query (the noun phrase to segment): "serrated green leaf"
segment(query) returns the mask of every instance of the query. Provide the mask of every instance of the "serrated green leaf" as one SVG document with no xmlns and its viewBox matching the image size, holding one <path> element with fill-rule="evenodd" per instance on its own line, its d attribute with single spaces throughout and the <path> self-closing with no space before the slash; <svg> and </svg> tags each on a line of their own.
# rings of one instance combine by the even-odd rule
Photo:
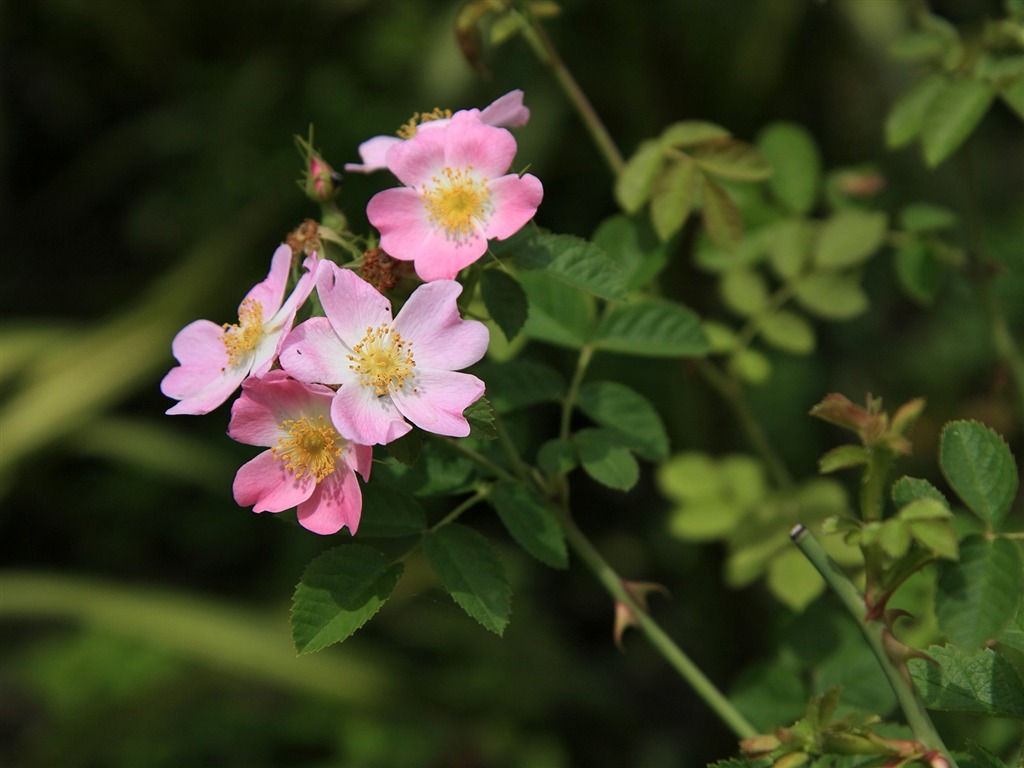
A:
<svg viewBox="0 0 1024 768">
<path fill-rule="evenodd" d="M 537 460 L 538 465 L 547 475 L 552 477 L 566 474 L 578 466 L 578 457 L 575 445 L 569 441 L 558 439 L 553 439 L 545 442 L 538 451 Z"/>
<path fill-rule="evenodd" d="M 698 176 L 694 163 L 688 158 L 677 158 L 665 167 L 655 183 L 650 202 L 651 219 L 655 230 L 661 240 L 666 241 L 681 229 L 692 208 L 695 196 Z"/>
<path fill-rule="evenodd" d="M 439 441 L 431 441 L 423 444 L 417 459 L 411 466 L 396 464 L 381 468 L 395 482 L 401 487 L 418 496 L 449 495 L 466 490 L 472 482 L 474 464 L 449 446 Z M 375 476 L 374 483 L 381 482 L 380 478 Z"/>
<path fill-rule="evenodd" d="M 932 167 L 936 167 L 948 157 L 963 143 L 980 121 L 993 101 L 995 94 L 992 87 L 982 81 L 960 78 L 945 83 L 929 104 L 925 113 L 921 131 L 925 162 Z"/>
<path fill-rule="evenodd" d="M 1009 510 L 1017 491 L 1019 481 L 1013 455 L 1003 438 L 993 430 L 975 421 L 956 421 L 947 424 L 942 433 L 940 445 L 940 463 L 943 473 L 950 485 L 971 511 L 981 519 L 990 530 L 997 528 Z"/>
<path fill-rule="evenodd" d="M 639 210 L 648 200 L 656 178 L 664 162 L 664 156 L 661 142 L 657 140 L 648 140 L 641 143 L 636 153 L 629 158 L 616 180 L 614 191 L 616 200 L 625 211 L 633 213 Z"/>
<path fill-rule="evenodd" d="M 297 652 L 301 654 L 313 652 L 346 639 L 374 615 L 388 598 L 400 578 L 403 568 L 401 563 L 390 565 L 379 551 L 360 544 L 346 544 L 326 551 L 313 560 L 307 567 L 294 593 L 291 616 L 292 635 Z"/>
<path fill-rule="evenodd" d="M 945 265 L 936 259 L 927 243 L 914 239 L 900 246 L 895 255 L 896 272 L 901 286 L 909 298 L 922 305 L 927 306 L 933 303 L 942 285 L 945 275 Z"/>
<path fill-rule="evenodd" d="M 936 710 L 1011 717 L 1024 717 L 1024 686 L 1013 664 L 991 649 L 969 653 L 954 646 L 930 646 L 926 652 L 938 665 L 919 659 L 911 659 L 909 663 L 910 675 L 926 707 Z"/>
<path fill-rule="evenodd" d="M 703 222 L 708 235 L 717 247 L 727 251 L 734 251 L 738 246 L 743 236 L 742 219 L 736 204 L 724 189 L 706 175 L 701 175 L 702 205 Z"/>
<path fill-rule="evenodd" d="M 800 277 L 793 284 L 795 298 L 798 303 L 810 312 L 827 320 L 849 320 L 861 314 L 868 308 L 868 299 L 855 278 L 839 274 L 819 272 Z"/>
<path fill-rule="evenodd" d="M 901 228 L 913 232 L 925 232 L 938 231 L 952 227 L 956 224 L 957 218 L 953 212 L 946 208 L 928 203 L 913 203 L 906 206 L 900 211 L 899 218 Z"/>
<path fill-rule="evenodd" d="M 712 123 L 703 121 L 682 121 L 670 125 L 662 133 L 659 139 L 663 147 L 685 148 L 706 142 L 730 137 L 729 131 L 722 127 Z"/>
<path fill-rule="evenodd" d="M 527 318 L 528 307 L 526 294 L 517 280 L 505 271 L 498 269 L 489 269 L 484 271 L 481 280 L 481 296 L 490 315 L 509 341 L 517 336 Z"/>
<path fill-rule="evenodd" d="M 639 478 L 639 467 L 634 457 L 618 435 L 606 429 L 584 429 L 574 434 L 572 438 L 584 470 L 591 478 L 602 484 L 615 490 L 628 491 L 635 485 Z"/>
<path fill-rule="evenodd" d="M 885 124 L 886 144 L 891 148 L 896 149 L 904 146 L 920 134 L 926 113 L 939 92 L 943 90 L 947 81 L 943 75 L 933 74 L 916 85 L 900 97 L 893 106 Z"/>
<path fill-rule="evenodd" d="M 546 276 L 570 286 L 605 299 L 614 300 L 625 298 L 625 275 L 615 262 L 608 257 L 600 247 L 576 236 L 560 234 L 540 234 L 530 239 L 515 255 L 515 264 L 523 269 L 542 270 Z"/>
<path fill-rule="evenodd" d="M 866 449 L 861 446 L 852 444 L 839 446 L 827 452 L 819 461 L 819 472 L 824 474 L 833 472 L 838 470 L 867 464 L 869 459 Z"/>
<path fill-rule="evenodd" d="M 473 367 L 472 372 L 485 382 L 487 394 L 496 412 L 504 414 L 535 405 L 556 402 L 562 397 L 566 389 L 566 382 L 559 372 L 545 364 L 530 358 L 516 359 L 500 363 L 485 361 Z"/>
<path fill-rule="evenodd" d="M 604 251 L 619 267 L 625 277 L 625 287 L 627 291 L 641 287 L 662 271 L 668 261 L 668 248 L 658 238 L 646 216 L 627 216 L 623 214 L 617 214 L 603 221 L 592 236 L 592 241 Z"/>
<path fill-rule="evenodd" d="M 667 459 L 669 448 L 669 440 L 660 416 L 647 399 L 625 385 L 614 382 L 589 382 L 580 389 L 577 402 L 578 407 L 598 424 L 620 434 L 628 446 L 645 458 L 654 461 Z"/>
<path fill-rule="evenodd" d="M 778 349 L 795 354 L 808 354 L 812 352 L 817 344 L 813 327 L 801 316 L 787 310 L 778 310 L 766 314 L 757 318 L 757 326 L 764 340 L 772 346 Z"/>
<path fill-rule="evenodd" d="M 944 495 L 927 480 L 907 476 L 903 476 L 893 484 L 891 494 L 893 500 L 897 507 L 903 507 L 915 500 L 929 498 L 939 502 L 948 509 L 949 505 Z"/>
<path fill-rule="evenodd" d="M 597 349 L 645 356 L 668 357 L 702 356 L 708 352 L 708 344 L 700 320 L 692 311 L 677 303 L 659 299 L 650 299 L 617 306 L 603 317 L 594 334 L 593 343 Z"/>
<path fill-rule="evenodd" d="M 410 494 L 392 485 L 374 482 L 364 486 L 362 493 L 362 511 L 358 533 L 360 538 L 385 538 L 418 535 L 426 528 L 426 516 L 419 502 Z"/>
<path fill-rule="evenodd" d="M 821 181 L 821 159 L 816 143 L 808 131 L 795 123 L 775 122 L 766 127 L 758 136 L 757 144 L 773 169 L 769 184 L 775 196 L 793 212 L 806 214 L 815 206 Z"/>
<path fill-rule="evenodd" d="M 880 212 L 870 212 L 852 208 L 840 211 L 829 218 L 821 227 L 815 253 L 815 263 L 820 267 L 826 269 L 841 269 L 859 265 L 868 259 L 883 243 L 887 230 L 887 216 Z"/>
<path fill-rule="evenodd" d="M 482 397 L 466 408 L 463 414 L 470 426 L 470 437 L 478 439 L 491 440 L 497 438 L 497 429 L 495 425 L 495 418 L 493 409 L 487 397 Z"/>
<path fill-rule="evenodd" d="M 428 561 L 446 590 L 463 610 L 487 629 L 499 635 L 503 634 L 511 613 L 511 589 L 497 552 L 483 535 L 458 523 L 449 523 L 425 535 L 422 544 Z"/>
<path fill-rule="evenodd" d="M 979 534 L 966 537 L 961 544 L 959 562 L 945 562 L 940 565 L 936 597 L 936 612 L 940 626 L 949 639 L 967 650 L 979 648 L 998 638 L 1004 628 L 1008 626 L 1018 609 L 1024 587 L 1024 573 L 1019 552 L 1012 542 L 1005 539 L 990 540 Z"/>
<path fill-rule="evenodd" d="M 494 487 L 491 499 L 500 518 L 514 539 L 530 554 L 545 564 L 557 568 L 567 568 L 568 559 L 564 535 L 551 509 L 546 502 L 525 485 L 517 482 L 501 482 Z"/>
<path fill-rule="evenodd" d="M 710 141 L 696 146 L 689 153 L 698 167 L 705 172 L 723 179 L 748 182 L 762 181 L 772 176 L 772 169 L 762 153 L 755 147 L 744 142 L 729 138 Z"/>
<path fill-rule="evenodd" d="M 765 310 L 769 302 L 769 292 L 767 283 L 762 275 L 755 270 L 741 267 L 725 272 L 719 284 L 719 289 L 723 302 L 730 310 L 743 317 L 749 317 Z"/>
<path fill-rule="evenodd" d="M 589 338 L 595 314 L 593 298 L 569 286 L 549 278 L 545 273 L 525 271 L 519 275 L 520 282 L 527 294 L 529 306 L 528 316 L 523 331 L 529 337 L 550 343 L 577 349 L 583 346 Z"/>
<path fill-rule="evenodd" d="M 933 554 L 938 557 L 954 560 L 958 557 L 959 538 L 952 522 L 952 515 L 947 506 L 940 501 L 929 497 L 914 499 L 899 511 L 898 518 L 906 523 L 912 537 Z"/>
</svg>

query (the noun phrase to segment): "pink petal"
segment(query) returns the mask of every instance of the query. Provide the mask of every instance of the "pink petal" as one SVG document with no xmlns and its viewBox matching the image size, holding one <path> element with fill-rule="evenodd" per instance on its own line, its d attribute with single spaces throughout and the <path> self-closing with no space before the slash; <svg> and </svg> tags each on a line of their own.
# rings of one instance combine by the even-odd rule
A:
<svg viewBox="0 0 1024 768">
<path fill-rule="evenodd" d="M 358 150 L 362 160 L 362 164 L 348 163 L 344 165 L 345 171 L 367 173 L 387 168 L 386 158 L 388 150 L 393 146 L 402 143 L 402 139 L 395 136 L 376 136 L 360 144 Z"/>
<path fill-rule="evenodd" d="M 484 382 L 471 374 L 432 370 L 418 371 L 414 391 L 407 387 L 392 395 L 399 411 L 417 426 L 432 433 L 456 437 L 466 437 L 471 429 L 462 414 L 465 409 L 483 395 L 485 389 Z"/>
<path fill-rule="evenodd" d="M 439 280 L 421 286 L 412 294 L 395 319 L 394 329 L 412 343 L 412 350 L 417 368 L 458 370 L 478 362 L 486 352 L 490 337 L 485 325 L 477 321 L 461 319 L 456 301 L 463 288 L 457 281 Z"/>
<path fill-rule="evenodd" d="M 404 185 L 416 188 L 429 182 L 445 166 L 446 138 L 451 123 L 447 122 L 430 130 L 418 130 L 415 136 L 394 146 L 387 154 L 387 167 Z"/>
<path fill-rule="evenodd" d="M 490 181 L 491 198 L 495 211 L 485 225 L 485 236 L 489 239 L 505 239 L 521 229 L 535 214 L 543 197 L 543 187 L 539 179 L 529 173 L 521 176 L 510 174 Z"/>
<path fill-rule="evenodd" d="M 483 122 L 493 126 L 510 127 L 518 127 L 526 124 L 530 116 L 530 110 L 523 105 L 523 90 L 516 89 L 498 98 L 487 107 L 482 110 L 480 118 Z"/>
<path fill-rule="evenodd" d="M 279 512 L 296 506 L 310 497 L 316 486 L 316 481 L 312 476 L 306 475 L 298 479 L 285 469 L 284 463 L 267 450 L 258 455 L 240 468 L 233 483 L 233 492 L 236 503 L 244 507 L 252 506 L 254 512 Z"/>
<path fill-rule="evenodd" d="M 161 390 L 165 395 L 181 401 L 167 410 L 167 414 L 206 414 L 222 404 L 236 389 L 248 372 L 249 360 L 245 359 L 235 366 L 230 366 L 226 349 L 223 342 L 224 329 L 207 320 L 197 320 L 183 328 L 175 337 L 172 343 L 172 352 L 181 364 L 168 372 L 161 383 Z"/>
<path fill-rule="evenodd" d="M 515 139 L 509 131 L 482 123 L 478 116 L 465 112 L 455 113 L 444 132 L 445 146 L 444 165 L 455 169 L 464 169 L 471 166 L 478 175 L 483 177 L 494 178 L 507 172 L 515 155 L 517 147 Z M 415 136 L 408 144 L 416 140 Z"/>
<path fill-rule="evenodd" d="M 290 271 L 292 256 L 291 248 L 286 245 L 280 245 L 273 254 L 271 267 L 266 279 L 252 288 L 246 296 L 246 300 L 258 301 L 262 307 L 264 320 L 268 319 L 274 315 L 281 306 Z"/>
<path fill-rule="evenodd" d="M 381 293 L 351 270 L 343 269 L 330 262 L 325 262 L 326 266 L 317 276 L 317 292 L 326 315 L 338 337 L 349 347 L 355 346 L 364 338 L 368 327 L 376 327 L 383 323 L 391 324 L 392 319 L 391 304 Z"/>
<path fill-rule="evenodd" d="M 362 503 L 361 489 L 354 473 L 349 467 L 339 464 L 336 470 L 317 485 L 310 498 L 297 506 L 298 522 L 308 530 L 321 535 L 328 535 L 336 533 L 344 527 L 348 527 L 350 534 L 355 535 L 360 520 Z"/>
<path fill-rule="evenodd" d="M 339 388 L 331 407 L 331 416 L 336 429 L 346 439 L 362 445 L 386 444 L 402 436 L 411 430 L 411 426 L 404 421 L 401 414 L 389 396 L 377 397 L 373 388 L 356 384 L 348 384 Z"/>
<path fill-rule="evenodd" d="M 478 236 L 464 243 L 455 242 L 436 236 L 431 239 L 431 243 L 421 251 L 415 262 L 415 268 L 419 277 L 426 282 L 444 279 L 454 279 L 461 270 L 478 260 L 487 251 L 487 242 L 484 237 Z"/>
<path fill-rule="evenodd" d="M 353 443 L 349 443 L 347 451 L 345 455 L 345 462 L 363 477 L 364 481 L 369 481 L 372 465 L 373 450 L 370 446 Z"/>
<path fill-rule="evenodd" d="M 288 335 L 284 341 L 280 355 L 280 362 L 285 371 L 300 381 L 335 385 L 352 380 L 354 375 L 349 367 L 350 363 L 346 357 L 353 351 L 339 339 L 328 319 L 323 317 L 314 317 L 295 327 Z"/>
<path fill-rule="evenodd" d="M 243 443 L 270 447 L 276 445 L 282 435 L 281 424 L 286 420 L 321 416 L 329 418 L 331 404 L 334 396 L 333 390 L 318 384 L 308 384 L 289 378 L 283 370 L 274 370 L 261 377 L 250 377 L 242 383 L 243 393 L 233 405 L 228 434 L 231 438 Z"/>
<path fill-rule="evenodd" d="M 374 195 L 368 203 L 366 211 L 368 220 L 381 233 L 381 246 L 386 253 L 399 260 L 414 260 L 419 253 L 428 248 L 439 234 L 428 221 L 426 208 L 419 192 L 409 187 L 401 187 L 382 191 Z"/>
</svg>

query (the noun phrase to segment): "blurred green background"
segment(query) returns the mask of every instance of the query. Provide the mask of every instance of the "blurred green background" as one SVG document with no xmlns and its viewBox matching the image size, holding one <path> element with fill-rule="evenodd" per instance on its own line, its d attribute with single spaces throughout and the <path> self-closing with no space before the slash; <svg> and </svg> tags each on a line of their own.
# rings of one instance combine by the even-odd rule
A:
<svg viewBox="0 0 1024 768">
<path fill-rule="evenodd" d="M 158 381 L 172 364 L 170 339 L 196 316 L 229 321 L 240 298 L 266 271 L 275 245 L 314 210 L 294 184 L 302 169 L 291 139 L 315 124 L 315 144 L 336 168 L 355 159 L 359 141 L 397 128 L 418 110 L 483 106 L 512 88 L 524 88 L 533 119 L 518 132 L 519 156 L 546 185 L 540 225 L 584 237 L 615 210 L 610 176 L 551 78 L 519 39 L 491 52 L 488 77 L 480 77 L 462 60 L 452 32 L 459 3 L 446 0 L 145 0 L 16 0 L 2 4 L 2 281 L 0 285 L 0 551 L 3 565 L 0 760 L 6 766 L 637 766 L 695 766 L 735 752 L 734 740 L 639 637 L 628 636 L 622 654 L 611 643 L 611 605 L 586 571 L 552 572 L 525 558 L 480 511 L 472 521 L 496 537 L 515 585 L 513 622 L 501 640 L 463 616 L 415 559 L 390 604 L 342 647 L 297 660 L 288 637 L 288 600 L 306 562 L 333 543 L 269 515 L 256 517 L 230 499 L 232 474 L 254 451 L 226 440 L 227 407 L 203 419 L 164 417 Z M 564 0 L 564 15 L 547 23 L 552 38 L 625 153 L 675 119 L 711 119 L 748 141 L 771 119 L 799 121 L 818 137 L 827 167 L 870 163 L 888 178 L 882 206 L 920 199 L 964 209 L 956 159 L 929 173 L 914 149 L 887 154 L 880 129 L 890 103 L 914 81 L 914 69 L 886 57 L 887 45 L 907 24 L 909 6 L 895 0 Z M 893 404 L 924 393 L 930 401 L 907 472 L 933 477 L 935 436 L 946 418 L 980 417 L 1021 447 L 976 301 L 964 283 L 951 280 L 932 311 L 921 310 L 899 295 L 888 255 L 868 265 L 869 317 L 820 329 L 820 351 L 811 358 L 776 357 L 773 382 L 753 393 L 756 408 L 797 476 L 813 475 L 816 457 L 839 438 L 804 415 L 825 392 L 840 389 L 859 401 L 869 389 Z M 675 597 L 654 607 L 670 631 L 723 688 L 771 651 L 775 629 L 795 621 L 758 587 L 731 593 L 720 584 L 721 551 L 665 537 L 665 507 L 647 473 L 636 491 L 612 496 L 580 482 L 578 519 L 624 576 L 665 582 Z M 1020 329 L 1024 168 L 1019 121 L 1000 104 L 972 138 L 990 256 L 1007 263 L 1003 303 Z M 695 382 L 669 381 L 622 358 L 598 360 L 594 374 L 631 381 L 665 412 L 675 450 L 746 451 L 723 406 Z M 665 276 L 666 291 L 704 313 L 714 308 L 713 284 L 680 259 Z M 389 181 L 382 175 L 348 178 L 341 201 L 357 232 L 365 226 L 364 201 Z M 999 2 L 945 0 L 931 7 L 967 30 L 1002 12 Z"/>
</svg>

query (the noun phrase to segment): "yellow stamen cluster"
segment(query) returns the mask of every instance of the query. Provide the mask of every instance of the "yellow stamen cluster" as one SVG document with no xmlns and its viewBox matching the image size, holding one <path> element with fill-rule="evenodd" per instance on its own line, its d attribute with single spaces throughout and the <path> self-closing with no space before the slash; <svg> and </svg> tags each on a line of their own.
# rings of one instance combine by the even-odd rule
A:
<svg viewBox="0 0 1024 768">
<path fill-rule="evenodd" d="M 360 375 L 361 384 L 373 387 L 376 395 L 380 397 L 401 389 L 408 377 L 412 376 L 415 365 L 410 342 L 406 341 L 385 322 L 376 328 L 367 327 L 365 337 L 352 349 L 356 354 L 347 356 L 351 369 Z"/>
<path fill-rule="evenodd" d="M 447 119 L 451 118 L 452 114 L 451 110 L 435 108 L 431 112 L 425 113 L 414 113 L 413 117 L 399 128 L 397 132 L 398 137 L 405 139 L 409 139 L 416 135 L 419 125 L 439 119 Z"/>
<path fill-rule="evenodd" d="M 484 223 L 492 210 L 489 187 L 486 178 L 478 179 L 472 175 L 472 165 L 462 169 L 444 168 L 440 175 L 431 178 L 432 186 L 422 185 L 421 196 L 431 223 L 445 230 L 448 239 L 465 240 L 476 232 L 477 223 Z"/>
<path fill-rule="evenodd" d="M 314 419 L 306 416 L 298 420 L 284 420 L 279 427 L 288 434 L 280 439 L 277 445 L 271 449 L 274 458 L 286 462 L 284 467 L 298 479 L 308 475 L 313 476 L 318 484 L 336 470 L 337 458 L 341 455 L 345 442 L 336 431 L 331 424 L 326 422 L 323 416 L 319 416 Z"/>
<path fill-rule="evenodd" d="M 223 324 L 224 331 L 223 342 L 227 352 L 230 364 L 235 365 L 247 354 L 253 351 L 263 335 L 263 310 L 260 302 L 251 299 L 247 299 L 242 302 L 239 311 L 239 322 L 235 324 Z"/>
</svg>

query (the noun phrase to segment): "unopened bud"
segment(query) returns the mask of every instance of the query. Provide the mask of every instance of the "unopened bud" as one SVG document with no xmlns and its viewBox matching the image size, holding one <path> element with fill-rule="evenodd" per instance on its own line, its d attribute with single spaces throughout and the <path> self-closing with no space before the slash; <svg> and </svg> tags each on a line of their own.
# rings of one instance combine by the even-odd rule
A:
<svg viewBox="0 0 1024 768">
<path fill-rule="evenodd" d="M 324 203 L 334 198 L 341 189 L 342 179 L 341 174 L 335 171 L 312 146 L 312 129 L 311 127 L 309 140 L 295 136 L 296 145 L 305 162 L 304 177 L 300 182 L 307 196 L 315 202 Z"/>
</svg>

